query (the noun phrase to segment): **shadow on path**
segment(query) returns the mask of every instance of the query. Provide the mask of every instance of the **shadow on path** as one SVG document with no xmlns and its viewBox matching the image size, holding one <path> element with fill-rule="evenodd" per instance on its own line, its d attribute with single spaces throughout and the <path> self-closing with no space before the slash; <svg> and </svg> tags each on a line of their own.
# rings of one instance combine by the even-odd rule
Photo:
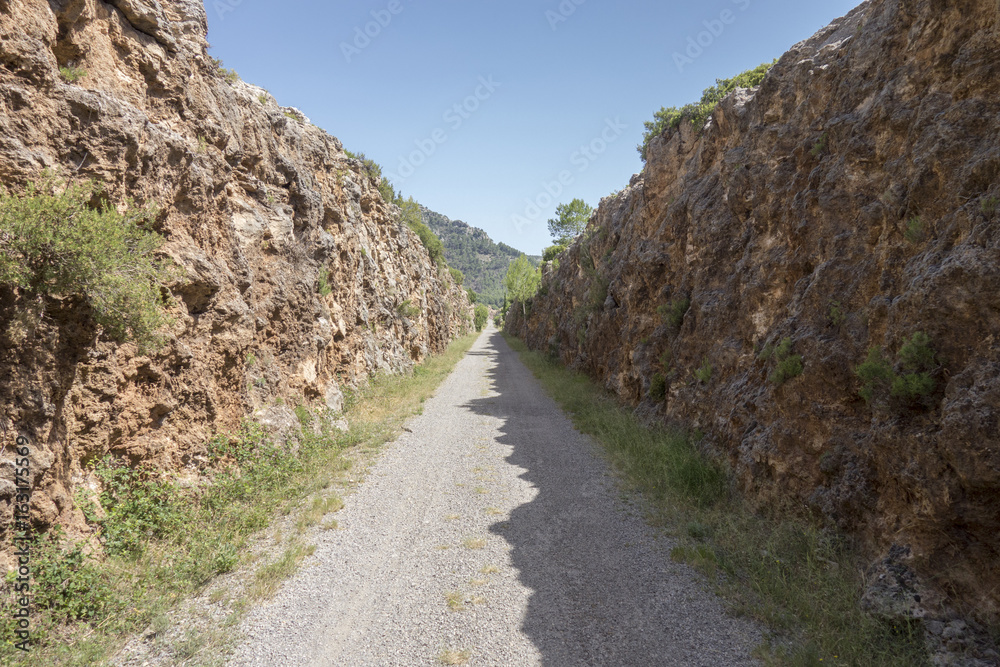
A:
<svg viewBox="0 0 1000 667">
<path fill-rule="evenodd" d="M 508 541 L 521 582 L 533 591 L 520 630 L 535 644 L 545 665 L 755 665 L 748 652 L 761 638 L 749 623 L 726 616 L 720 603 L 689 570 L 670 561 L 667 541 L 656 538 L 637 513 L 627 511 L 605 463 L 595 455 L 593 441 L 578 432 L 498 332 L 491 334 L 487 354 L 496 356 L 497 365 L 488 373 L 497 396 L 470 401 L 465 407 L 479 414 L 501 419 L 503 424 L 497 443 L 512 449 L 505 461 L 524 470 L 520 477 L 535 488 L 534 498 L 513 510 L 510 520 L 492 525 L 490 531 Z"/>
</svg>

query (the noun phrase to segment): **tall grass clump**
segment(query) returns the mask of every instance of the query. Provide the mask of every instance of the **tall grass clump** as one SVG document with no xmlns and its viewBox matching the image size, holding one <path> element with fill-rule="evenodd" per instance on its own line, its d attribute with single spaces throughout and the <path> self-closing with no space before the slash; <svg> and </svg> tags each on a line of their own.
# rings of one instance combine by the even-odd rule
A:
<svg viewBox="0 0 1000 667">
<path fill-rule="evenodd" d="M 765 665 L 815 666 L 825 664 L 906 667 L 929 664 L 920 629 L 913 625 L 888 622 L 860 610 L 860 595 L 865 586 L 860 573 L 863 561 L 845 537 L 814 524 L 791 507 L 776 507 L 769 513 L 757 513 L 735 488 L 724 464 L 702 454 L 698 434 L 644 423 L 589 379 L 541 353 L 529 351 L 518 339 L 504 336 L 549 393 L 565 409 L 580 430 L 595 437 L 626 484 L 642 492 L 651 521 L 672 533 L 677 541 L 671 558 L 689 564 L 705 575 L 734 611 L 752 618 L 771 628 L 767 641 L 755 651 Z"/>
</svg>

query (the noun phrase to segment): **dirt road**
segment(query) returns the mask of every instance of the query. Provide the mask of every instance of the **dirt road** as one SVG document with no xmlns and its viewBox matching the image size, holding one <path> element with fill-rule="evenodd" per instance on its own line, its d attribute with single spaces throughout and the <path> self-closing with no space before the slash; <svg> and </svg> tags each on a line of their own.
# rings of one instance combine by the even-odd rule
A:
<svg viewBox="0 0 1000 667">
<path fill-rule="evenodd" d="M 636 506 L 617 487 L 591 440 L 577 431 L 495 330 L 488 328 L 397 443 L 391 445 L 338 517 L 341 529 L 321 534 L 316 552 L 271 601 L 250 613 L 242 628 L 247 635 L 231 663 L 238 665 L 423 665 L 456 664 L 509 666 L 532 665 L 703 665 L 708 666 L 756 664 L 748 655 L 761 636 L 751 623 L 726 616 L 721 604 L 691 570 L 669 560 L 670 542 L 645 526 Z"/>
</svg>

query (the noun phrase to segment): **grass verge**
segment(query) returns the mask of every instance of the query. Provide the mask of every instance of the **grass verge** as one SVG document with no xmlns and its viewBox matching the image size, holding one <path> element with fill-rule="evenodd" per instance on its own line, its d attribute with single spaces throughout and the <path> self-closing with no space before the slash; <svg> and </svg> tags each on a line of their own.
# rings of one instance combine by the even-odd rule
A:
<svg viewBox="0 0 1000 667">
<path fill-rule="evenodd" d="M 546 355 L 529 350 L 521 341 L 505 334 L 506 340 L 581 431 L 596 437 L 627 484 L 642 492 L 654 522 L 669 529 L 679 541 L 672 554 L 673 559 L 690 564 L 706 576 L 735 612 L 755 619 L 772 630 L 770 639 L 756 651 L 766 665 L 816 666 L 831 665 L 906 667 L 929 664 L 921 630 L 915 625 L 890 623 L 863 612 L 859 603 L 863 586 L 859 559 L 847 540 L 802 520 L 755 514 L 733 489 L 725 468 L 701 455 L 695 434 L 645 424 L 584 375 L 567 369 Z"/>
<path fill-rule="evenodd" d="M 344 415 L 351 427 L 344 433 L 334 427 L 334 416 L 299 406 L 295 409 L 301 427 L 298 437 L 280 446 L 260 426 L 247 422 L 237 433 L 217 436 L 210 442 L 199 485 L 183 485 L 153 468 L 132 468 L 110 457 L 96 464 L 104 488 L 99 500 L 81 496 L 77 501 L 89 519 L 101 526 L 100 540 L 77 545 L 56 529 L 36 538 L 32 545 L 31 651 L 16 649 L 14 576 L 0 582 L 0 664 L 13 667 L 33 665 L 78 666 L 102 664 L 138 632 L 150 637 L 167 636 L 170 612 L 205 591 L 220 574 L 245 574 L 238 593 L 227 595 L 224 590 L 209 594 L 213 603 L 225 599 L 230 613 L 218 628 L 192 630 L 172 642 L 169 649 L 175 663 L 217 664 L 249 602 L 270 596 L 315 548 L 301 539 L 310 527 L 336 528 L 336 522 L 323 517 L 343 507 L 336 487 L 344 484 L 348 471 L 401 433 L 404 421 L 421 411 L 423 405 L 478 337 L 475 333 L 453 342 L 445 353 L 428 359 L 407 376 L 377 376 L 365 388 L 347 395 Z M 289 527 L 289 538 L 279 538 L 266 555 L 259 549 L 264 529 L 279 522 Z"/>
</svg>

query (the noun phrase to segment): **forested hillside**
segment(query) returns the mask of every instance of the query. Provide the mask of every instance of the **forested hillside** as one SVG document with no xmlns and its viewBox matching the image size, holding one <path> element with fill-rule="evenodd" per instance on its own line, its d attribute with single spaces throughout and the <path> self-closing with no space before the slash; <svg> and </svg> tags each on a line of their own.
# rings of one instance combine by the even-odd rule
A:
<svg viewBox="0 0 1000 667">
<path fill-rule="evenodd" d="M 422 219 L 440 239 L 445 247 L 445 257 L 450 267 L 459 269 L 464 275 L 464 286 L 478 293 L 480 301 L 493 306 L 502 307 L 504 299 L 503 280 L 510 262 L 523 253 L 507 244 L 494 242 L 484 231 L 457 220 L 452 220 L 443 215 L 421 206 Z M 532 261 L 536 264 L 540 258 L 532 257 Z"/>
</svg>

